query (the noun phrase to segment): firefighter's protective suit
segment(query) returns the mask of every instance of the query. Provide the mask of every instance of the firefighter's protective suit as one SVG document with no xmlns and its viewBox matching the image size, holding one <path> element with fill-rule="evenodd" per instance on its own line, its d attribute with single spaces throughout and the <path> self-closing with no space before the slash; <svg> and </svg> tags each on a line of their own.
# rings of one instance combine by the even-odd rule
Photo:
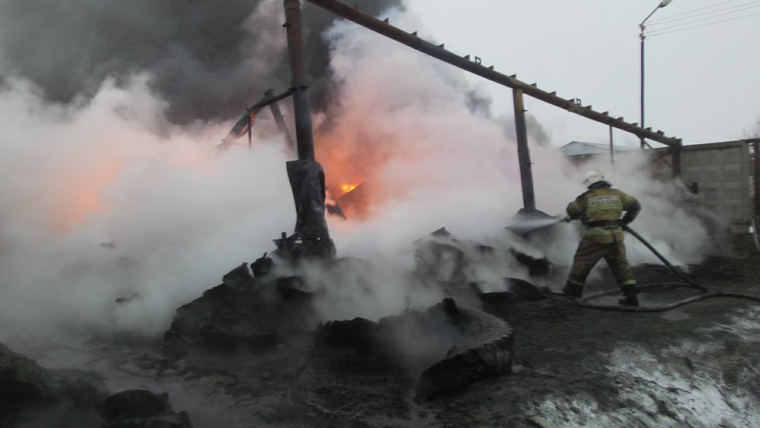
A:
<svg viewBox="0 0 760 428">
<path fill-rule="evenodd" d="M 626 258 L 626 252 L 623 240 L 624 234 L 621 225 L 626 225 L 634 220 L 641 210 L 639 202 L 632 196 L 612 187 L 608 181 L 600 180 L 589 185 L 589 190 L 580 195 L 568 205 L 566 210 L 570 219 L 580 219 L 586 227 L 586 231 L 578 246 L 565 288 L 562 291 L 566 294 L 578 297 L 582 296 L 584 283 L 591 270 L 603 256 L 606 260 L 617 282 L 623 290 L 625 298 L 620 301 L 621 304 L 638 305 L 637 297 L 636 280 Z M 620 217 L 624 210 L 626 215 Z"/>
</svg>

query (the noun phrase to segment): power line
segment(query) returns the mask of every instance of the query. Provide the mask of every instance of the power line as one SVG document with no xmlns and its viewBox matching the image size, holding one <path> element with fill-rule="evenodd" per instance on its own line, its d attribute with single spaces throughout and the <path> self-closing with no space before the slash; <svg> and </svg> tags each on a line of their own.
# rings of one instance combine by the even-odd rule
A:
<svg viewBox="0 0 760 428">
<path fill-rule="evenodd" d="M 662 27 L 657 28 L 653 31 L 658 31 L 705 21 L 725 16 L 734 15 L 747 11 L 754 8 L 760 7 L 760 2 L 756 2 L 755 4 L 743 5 L 740 7 L 728 9 L 710 11 L 691 15 L 675 19 L 665 22 L 661 22 L 654 25 L 650 25 L 647 27 L 660 26 Z M 677 22 L 679 21 L 686 21 L 684 22 Z"/>
<path fill-rule="evenodd" d="M 709 10 L 705 12 L 700 12 L 709 9 L 714 9 L 721 6 L 738 1 L 747 1 L 745 0 L 729 0 L 724 2 L 676 14 L 670 16 L 665 18 L 651 20 L 648 25 L 658 25 L 672 21 L 679 20 L 688 19 L 693 16 L 695 16 L 713 13 L 720 12 L 732 9 L 742 8 L 749 5 L 760 3 L 755 0 L 745 3 L 737 5 L 725 7 L 715 10 Z"/>
<path fill-rule="evenodd" d="M 734 20 L 757 15 L 755 14 L 736 16 L 736 14 L 750 11 L 750 9 L 760 7 L 760 1 L 756 0 L 748 2 L 745 0 L 730 0 L 717 4 L 685 12 L 657 21 L 650 23 L 649 27 L 658 25 L 661 27 L 653 29 L 651 33 L 645 35 L 654 36 L 696 28 Z M 731 18 L 722 20 L 717 20 L 719 17 L 733 16 Z M 735 3 L 738 1 L 744 1 L 740 4 L 736 4 L 726 7 L 729 3 Z"/>
<path fill-rule="evenodd" d="M 760 15 L 760 12 L 751 14 L 724 20 L 697 25 L 685 28 L 678 29 L 674 29 L 669 31 L 659 30 L 647 35 L 647 37 L 654 37 L 672 33 L 679 32 L 702 27 L 713 25 L 750 17 Z M 677 26 L 671 27 L 672 28 L 679 27 Z"/>
<path fill-rule="evenodd" d="M 734 14 L 734 12 L 729 12 L 696 19 L 691 20 L 691 21 L 674 24 L 666 27 L 658 28 L 651 31 L 656 32 L 661 32 L 681 27 L 689 26 L 689 25 L 702 23 L 706 21 L 714 20 L 717 18 Z M 760 7 L 760 2 L 757 5 L 746 8 L 742 11 L 752 8 Z"/>
</svg>

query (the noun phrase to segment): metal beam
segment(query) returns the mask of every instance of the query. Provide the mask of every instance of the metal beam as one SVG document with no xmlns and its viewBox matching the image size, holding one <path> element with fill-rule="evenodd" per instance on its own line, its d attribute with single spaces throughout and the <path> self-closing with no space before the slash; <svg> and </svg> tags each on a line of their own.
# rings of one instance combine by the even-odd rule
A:
<svg viewBox="0 0 760 428">
<path fill-rule="evenodd" d="M 593 111 L 590 106 L 582 106 L 571 100 L 565 99 L 540 89 L 534 84 L 528 84 L 513 77 L 494 71 L 492 67 L 486 67 L 478 62 L 471 61 L 468 56 L 462 57 L 445 49 L 442 45 L 435 45 L 420 38 L 414 33 L 408 33 L 355 8 L 334 0 L 306 0 L 335 14 L 419 51 L 496 83 L 515 89 L 520 89 L 527 95 L 570 112 L 633 134 L 641 138 L 646 138 L 673 147 L 681 146 L 681 141 L 676 138 L 666 136 L 661 131 L 653 132 L 650 128 L 644 129 L 633 123 L 628 123 L 619 118 L 614 118 L 604 113 Z"/>
<path fill-rule="evenodd" d="M 286 145 L 288 151 L 290 155 L 295 155 L 297 148 L 291 138 L 290 133 L 285 123 L 284 118 L 277 102 L 273 102 L 269 105 L 271 110 L 277 126 L 280 131 L 283 135 Z M 270 93 L 271 90 L 266 92 Z"/>
<path fill-rule="evenodd" d="M 229 149 L 233 142 L 243 135 L 240 133 L 247 131 L 249 138 L 249 147 L 251 142 L 251 138 L 253 118 L 260 110 L 268 105 L 276 105 L 277 101 L 284 99 L 292 95 L 294 90 L 290 89 L 275 96 L 272 89 L 268 89 L 265 93 L 264 97 L 254 105 L 246 109 L 246 113 L 241 117 L 227 136 L 216 148 L 219 150 L 225 150 Z"/>
<path fill-rule="evenodd" d="M 260 109 L 284 99 L 292 95 L 294 90 L 291 88 L 281 93 L 276 95 L 272 89 L 267 90 L 264 97 L 259 101 L 250 107 L 248 110 L 257 113 Z"/>
</svg>

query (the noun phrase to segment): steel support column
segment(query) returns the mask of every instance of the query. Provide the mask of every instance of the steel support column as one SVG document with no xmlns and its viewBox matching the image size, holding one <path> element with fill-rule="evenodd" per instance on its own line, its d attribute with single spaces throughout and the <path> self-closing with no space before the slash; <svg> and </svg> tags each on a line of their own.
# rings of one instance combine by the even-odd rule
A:
<svg viewBox="0 0 760 428">
<path fill-rule="evenodd" d="M 674 178 L 681 177 L 681 154 L 683 145 L 681 139 L 677 139 L 677 144 L 671 147 L 672 153 L 672 172 Z"/>
<path fill-rule="evenodd" d="M 753 182 L 754 204 L 754 208 L 753 217 L 757 220 L 760 216 L 760 147 L 760 142 L 754 140 L 753 145 L 754 151 L 753 164 L 753 175 L 754 179 Z M 754 232 L 758 235 L 758 230 Z"/>
<path fill-rule="evenodd" d="M 301 10 L 300 0 L 284 0 L 284 4 L 286 19 L 285 28 L 286 26 L 290 66 L 291 68 L 295 118 L 298 160 L 314 160 L 314 150 L 308 86 L 306 82 L 304 51 L 304 43 L 302 31 Z"/>
<path fill-rule="evenodd" d="M 613 132 L 613 128 L 611 125 L 609 128 L 609 133 L 610 153 L 610 162 L 614 167 L 614 149 Z"/>
<path fill-rule="evenodd" d="M 524 209 L 530 213 L 536 209 L 535 200 L 532 171 L 530 155 L 528 144 L 523 93 L 521 89 L 513 89 L 513 97 L 518 154 L 519 165 L 522 187 Z"/>
<path fill-rule="evenodd" d="M 289 238 L 277 240 L 279 250 L 286 252 L 291 258 L 310 257 L 330 258 L 335 256 L 335 246 L 330 238 L 325 218 L 325 176 L 322 167 L 315 160 L 309 95 L 306 80 L 300 0 L 284 0 L 289 58 L 293 82 L 292 87 L 293 92 L 298 160 L 289 161 L 286 165 L 296 207 L 297 218 L 294 235 Z"/>
<path fill-rule="evenodd" d="M 641 127 L 645 129 L 645 62 L 644 64 L 645 56 L 645 37 L 643 33 L 643 25 L 642 30 L 640 37 L 640 123 Z M 640 135 L 640 145 L 643 150 L 647 145 L 644 137 Z"/>
</svg>

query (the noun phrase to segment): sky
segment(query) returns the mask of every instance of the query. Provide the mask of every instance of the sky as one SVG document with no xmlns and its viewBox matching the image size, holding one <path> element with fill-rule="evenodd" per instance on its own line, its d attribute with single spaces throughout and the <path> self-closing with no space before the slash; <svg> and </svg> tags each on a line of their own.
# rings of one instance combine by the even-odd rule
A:
<svg viewBox="0 0 760 428">
<path fill-rule="evenodd" d="M 517 74 L 517 78 L 568 99 L 576 98 L 600 112 L 609 111 L 613 117 L 623 116 L 627 122 L 640 122 L 640 23 L 659 5 L 658 0 L 587 0 L 579 1 L 557 0 L 522 1 L 474 0 L 463 2 L 428 0 L 407 0 L 409 11 L 419 16 L 421 28 L 417 29 L 422 37 L 442 43 L 451 51 L 480 57 L 484 64 L 508 75 Z M 646 23 L 645 54 L 645 126 L 683 140 L 687 144 L 727 141 L 743 138 L 745 130 L 760 118 L 760 80 L 757 75 L 760 58 L 752 53 L 760 41 L 760 2 L 752 0 L 673 0 L 668 6 L 658 9 Z M 550 134 L 552 145 L 559 146 L 573 140 L 603 143 L 609 143 L 608 127 L 526 97 L 526 107 Z M 483 81 L 493 98 L 495 111 L 512 109 L 510 89 Z M 638 139 L 622 131 L 615 131 L 612 136 L 618 144 L 635 145 Z"/>
<path fill-rule="evenodd" d="M 36 9 L 23 0 L 0 0 L 0 137 L 0 336 L 57 328 L 163 335 L 178 308 L 219 283 L 224 273 L 274 250 L 273 239 L 293 232 L 296 211 L 284 163 L 292 159 L 269 113 L 256 118 L 251 145 L 243 138 L 226 151 L 215 150 L 246 106 L 258 99 L 265 89 L 286 87 L 288 79 L 282 3 L 278 0 L 228 2 L 232 10 L 219 9 L 215 0 L 187 2 L 60 0 Z M 406 275 L 414 266 L 414 242 L 443 226 L 462 242 L 485 243 L 501 256 L 494 263 L 473 267 L 471 281 L 504 288 L 503 277 L 529 278 L 526 267 L 505 262 L 512 247 L 548 258 L 558 266 L 569 266 L 582 228 L 563 222 L 562 238 L 535 249 L 505 229 L 523 204 L 516 144 L 508 132 L 511 113 L 494 94 L 506 92 L 471 79 L 458 70 L 348 22 L 303 7 L 314 84 L 311 88 L 316 159 L 325 169 L 327 185 L 334 190 L 341 184 L 362 185 L 365 203 L 360 214 L 348 218 L 326 217 L 339 256 L 371 261 L 373 266 L 337 275 L 314 268 L 307 277 L 322 281 L 328 291 L 318 305 L 325 320 L 392 315 L 413 303 L 421 307 L 440 301 L 442 290 L 415 295 Z M 638 153 L 612 166 L 605 157 L 578 168 L 553 147 L 571 139 L 593 139 L 528 102 L 527 106 L 553 144 L 530 144 L 537 209 L 561 217 L 568 202 L 585 189 L 581 183 L 587 168 L 602 168 L 611 182 L 637 197 L 644 207 L 634 227 L 676 265 L 696 263 L 717 246 L 705 224 L 722 223 L 713 213 L 701 209 L 677 182 L 656 182 L 648 173 L 649 160 Z M 560 81 L 569 75 L 586 76 L 578 59 L 535 78 L 541 87 L 584 100 L 616 114 L 613 101 L 591 101 L 593 89 L 603 94 L 618 86 L 608 79 Z M 430 34 L 458 50 L 434 24 L 460 35 L 471 34 L 448 21 L 412 10 L 389 12 L 400 27 Z M 525 71 L 494 63 L 497 69 L 529 77 L 534 59 L 550 56 L 536 47 L 524 58 L 501 58 L 525 66 Z M 640 244 L 628 243 L 631 263 L 657 263 L 657 258 Z M 448 16 L 487 16 L 469 3 L 466 11 L 447 8 Z M 561 43 L 536 30 L 549 50 Z M 292 127 L 292 104 L 284 101 L 280 106 Z M 378 9 L 398 2 L 391 0 L 371 2 Z M 489 63 L 490 54 L 466 50 Z M 552 33 L 566 35 L 554 22 Z M 510 43 L 499 43 L 502 54 Z"/>
</svg>

